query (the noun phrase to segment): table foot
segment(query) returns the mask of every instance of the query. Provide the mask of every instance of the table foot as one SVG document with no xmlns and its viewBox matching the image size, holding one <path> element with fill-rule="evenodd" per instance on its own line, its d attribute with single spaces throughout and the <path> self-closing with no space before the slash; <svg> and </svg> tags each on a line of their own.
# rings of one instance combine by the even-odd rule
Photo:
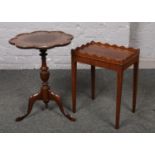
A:
<svg viewBox="0 0 155 155">
<path fill-rule="evenodd" d="M 36 94 L 32 96 L 29 98 L 29 102 L 27 112 L 25 115 L 17 118 L 16 119 L 17 123 L 19 121 L 21 121 L 25 118 L 31 113 L 33 106 L 35 102 L 36 101 L 41 99 L 41 94 L 39 93 L 37 94 Z"/>
<path fill-rule="evenodd" d="M 19 117 L 16 118 L 16 122 L 22 121 L 22 120 L 28 116 L 27 113 L 26 115 Z"/>
</svg>

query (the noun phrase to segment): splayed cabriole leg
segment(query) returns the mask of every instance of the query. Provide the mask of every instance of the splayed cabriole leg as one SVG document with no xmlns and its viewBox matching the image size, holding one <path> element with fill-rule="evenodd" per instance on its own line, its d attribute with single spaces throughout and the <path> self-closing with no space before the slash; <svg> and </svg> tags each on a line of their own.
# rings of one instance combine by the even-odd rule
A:
<svg viewBox="0 0 155 155">
<path fill-rule="evenodd" d="M 30 114 L 32 110 L 34 104 L 37 100 L 41 100 L 45 103 L 45 107 L 48 108 L 48 104 L 50 100 L 54 100 L 57 104 L 60 110 L 66 118 L 67 117 L 69 120 L 74 121 L 76 120 L 69 115 L 70 114 L 65 113 L 62 102 L 61 101 L 60 96 L 59 96 L 55 94 L 51 91 L 49 86 L 48 85 L 48 80 L 50 75 L 48 69 L 46 62 L 46 54 L 47 56 L 46 50 L 40 50 L 40 55 L 42 59 L 42 65 L 40 69 L 40 77 L 43 83 L 42 82 L 42 86 L 41 89 L 39 93 L 34 95 L 30 97 L 28 107 L 27 113 L 24 116 L 20 117 L 17 118 L 16 121 L 20 121 L 22 120 Z"/>
<path fill-rule="evenodd" d="M 63 106 L 60 96 L 57 95 L 51 91 L 50 93 L 49 91 L 49 96 L 51 100 L 54 100 L 57 104 L 60 110 L 63 114 L 63 115 L 69 119 L 69 120 L 74 121 L 75 121 L 75 118 L 71 117 L 68 113 L 65 112 Z"/>
<path fill-rule="evenodd" d="M 75 114 L 76 110 L 76 84 L 77 76 L 76 78 L 77 74 L 77 63 L 74 59 L 74 58 L 73 54 L 71 59 L 73 60 L 71 60 L 72 66 L 72 110 Z"/>
<path fill-rule="evenodd" d="M 29 102 L 28 106 L 27 113 L 23 116 L 16 118 L 16 121 L 21 121 L 22 120 L 30 114 L 32 110 L 33 106 L 35 102 L 36 101 L 41 99 L 41 94 L 36 94 L 34 95 L 29 98 Z"/>
</svg>

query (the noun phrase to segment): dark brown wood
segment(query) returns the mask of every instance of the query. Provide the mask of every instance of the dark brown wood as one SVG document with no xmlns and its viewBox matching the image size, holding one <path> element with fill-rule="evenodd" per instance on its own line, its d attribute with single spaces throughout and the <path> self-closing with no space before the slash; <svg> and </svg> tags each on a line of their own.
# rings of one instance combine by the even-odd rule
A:
<svg viewBox="0 0 155 155">
<path fill-rule="evenodd" d="M 93 101 L 95 98 L 95 66 L 91 65 L 91 94 Z"/>
<path fill-rule="evenodd" d="M 15 38 L 11 39 L 10 43 L 16 45 L 17 47 L 24 48 L 36 48 L 40 50 L 41 61 L 42 63 L 40 70 L 40 77 L 42 81 L 42 85 L 40 90 L 39 93 L 38 93 L 34 95 L 29 98 L 29 102 L 27 112 L 26 114 L 22 116 L 17 118 L 16 121 L 20 121 L 22 120 L 30 114 L 32 110 L 34 104 L 37 100 L 41 100 L 45 103 L 45 107 L 48 108 L 48 104 L 50 100 L 54 100 L 57 104 L 60 110 L 66 118 L 67 117 L 69 120 L 74 121 L 75 121 L 75 119 L 67 113 L 64 110 L 62 102 L 60 96 L 51 91 L 49 85 L 48 86 L 48 81 L 50 74 L 47 65 L 46 60 L 47 52 L 47 48 L 51 48 L 52 47 L 65 45 L 71 42 L 71 35 L 66 34 L 66 38 L 65 35 L 65 33 L 61 32 L 55 32 L 39 31 L 37 32 L 29 33 L 17 35 Z M 61 35 L 62 33 L 62 39 L 61 37 L 60 33 Z M 56 39 L 56 40 L 54 39 L 55 37 Z M 52 37 L 49 36 L 51 35 Z M 59 42 L 60 40 L 60 44 Z"/>
<path fill-rule="evenodd" d="M 73 36 L 69 34 L 67 34 L 61 31 L 33 31 L 35 32 L 28 33 L 24 33 L 20 34 L 13 38 L 9 40 L 9 43 L 16 46 L 16 47 L 26 49 L 32 49 L 30 48 L 39 49 L 49 49 L 54 47 L 63 46 L 69 44 L 73 38 Z"/>
<path fill-rule="evenodd" d="M 120 114 L 121 97 L 122 93 L 123 73 L 125 69 L 134 64 L 134 70 L 133 91 L 133 113 L 135 110 L 136 104 L 137 88 L 138 74 L 138 70 L 139 56 L 140 50 L 134 48 L 115 45 L 111 45 L 107 43 L 103 43 L 97 42 L 92 41 L 92 42 L 86 44 L 76 48 L 77 49 L 72 49 L 72 102 L 73 110 L 75 113 L 76 105 L 76 68 L 73 62 L 78 62 L 87 64 L 91 65 L 91 86 L 92 90 L 91 91 L 92 95 L 92 99 L 94 99 L 95 95 L 95 66 L 103 67 L 109 69 L 113 70 L 117 72 L 117 88 L 116 107 L 116 117 L 115 128 L 117 129 L 119 128 Z"/>
<path fill-rule="evenodd" d="M 74 56 L 72 53 L 71 57 L 71 61 L 72 65 L 71 63 L 72 67 L 72 110 L 75 114 L 76 110 L 76 81 L 77 77 L 76 79 L 77 75 L 77 63 L 73 57 Z"/>
<path fill-rule="evenodd" d="M 116 104 L 116 117 L 115 128 L 118 129 L 119 127 L 120 115 L 121 101 L 122 92 L 123 78 L 123 71 L 121 70 L 117 72 L 117 89 Z"/>
<path fill-rule="evenodd" d="M 134 64 L 133 75 L 133 103 L 132 112 L 134 113 L 136 109 L 136 102 L 137 90 L 138 76 L 138 67 L 139 69 L 138 65 L 139 67 L 139 62 L 138 61 Z"/>
</svg>

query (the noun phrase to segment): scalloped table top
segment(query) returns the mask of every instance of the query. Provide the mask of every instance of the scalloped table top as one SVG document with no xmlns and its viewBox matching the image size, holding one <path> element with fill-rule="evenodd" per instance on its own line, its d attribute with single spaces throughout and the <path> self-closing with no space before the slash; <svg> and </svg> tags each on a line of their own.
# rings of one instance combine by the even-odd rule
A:
<svg viewBox="0 0 155 155">
<path fill-rule="evenodd" d="M 25 49 L 29 49 L 33 48 L 38 49 L 47 49 L 55 47 L 64 46 L 70 44 L 72 39 L 73 39 L 73 36 L 69 34 L 67 34 L 61 31 L 33 31 L 35 32 L 28 33 L 24 33 L 20 34 L 13 38 L 9 40 L 9 43 L 16 46 L 16 47 Z"/>
</svg>

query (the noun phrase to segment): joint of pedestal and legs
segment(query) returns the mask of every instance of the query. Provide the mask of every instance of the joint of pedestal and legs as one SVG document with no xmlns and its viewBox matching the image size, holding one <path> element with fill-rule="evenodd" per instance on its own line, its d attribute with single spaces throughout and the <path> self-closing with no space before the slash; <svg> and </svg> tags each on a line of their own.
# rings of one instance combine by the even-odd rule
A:
<svg viewBox="0 0 155 155">
<path fill-rule="evenodd" d="M 44 71 L 48 72 L 48 67 L 43 65 L 42 65 L 40 69 L 42 71 Z"/>
<path fill-rule="evenodd" d="M 42 82 L 42 86 L 44 87 L 48 87 L 49 88 L 48 82 Z"/>
</svg>

